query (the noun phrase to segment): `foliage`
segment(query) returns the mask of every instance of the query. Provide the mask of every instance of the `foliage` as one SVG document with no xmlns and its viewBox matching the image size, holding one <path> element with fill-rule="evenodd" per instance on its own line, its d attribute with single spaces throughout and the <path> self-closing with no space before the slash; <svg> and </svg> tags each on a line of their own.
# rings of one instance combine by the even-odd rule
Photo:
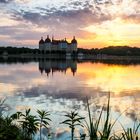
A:
<svg viewBox="0 0 140 140">
<path fill-rule="evenodd" d="M 109 55 L 126 56 L 140 56 L 140 48 L 136 47 L 122 46 L 108 46 L 110 47 L 99 48 L 101 49 L 97 48 L 87 49 L 82 48 L 78 48 L 78 53 L 83 53 L 89 55 L 95 55 L 102 54 Z M 10 46 L 6 47 L 2 47 L 1 45 L 0 50 L 0 55 L 5 53 L 6 52 L 11 55 L 20 54 L 44 54 L 44 51 L 41 52 L 39 49 L 33 49 L 25 47 L 19 48 Z M 65 52 L 59 52 L 55 51 L 52 53 L 60 53 L 65 54 Z M 45 53 L 50 53 L 48 52 L 47 52 Z"/>
<path fill-rule="evenodd" d="M 135 124 L 133 128 L 127 128 L 127 130 L 125 130 L 125 129 L 122 125 L 123 129 L 122 138 L 124 140 L 138 140 L 138 136 L 139 138 L 138 134 L 139 132 L 138 131 L 140 127 L 140 122 L 135 128 Z"/>
<path fill-rule="evenodd" d="M 74 131 L 76 126 L 82 126 L 83 127 L 82 123 L 81 125 L 81 120 L 85 119 L 84 118 L 79 116 L 77 112 L 75 111 L 71 111 L 71 113 L 68 113 L 64 116 L 68 118 L 67 119 L 61 123 L 68 125 L 70 127 L 71 131 L 71 140 L 75 139 L 74 138 Z"/>
<path fill-rule="evenodd" d="M 91 113 L 88 100 L 87 101 L 87 106 L 88 112 L 89 124 L 86 120 L 85 122 L 85 126 L 87 129 L 89 134 L 90 140 L 106 140 L 113 139 L 113 136 L 111 134 L 112 129 L 118 119 L 118 118 L 112 123 L 111 124 L 110 115 L 110 94 L 109 92 L 108 102 L 106 108 L 106 116 L 105 121 L 101 124 L 101 120 L 103 111 L 105 107 L 103 106 L 99 115 L 99 116 L 96 121 L 94 121 L 92 116 Z M 101 125 L 104 128 L 101 130 L 100 130 L 99 126 Z"/>
<path fill-rule="evenodd" d="M 70 113 L 66 113 L 65 117 L 68 118 L 62 122 L 64 124 L 68 125 L 71 130 L 71 139 L 74 140 L 74 132 L 76 127 L 79 126 L 87 128 L 89 135 L 89 140 L 138 140 L 139 138 L 140 128 L 140 124 L 139 120 L 137 125 L 136 126 L 135 124 L 133 128 L 124 128 L 122 124 L 123 131 L 119 134 L 117 136 L 115 132 L 113 136 L 111 133 L 113 127 L 118 120 L 118 118 L 112 123 L 111 124 L 110 116 L 111 112 L 110 111 L 110 96 L 109 94 L 107 106 L 103 106 L 97 120 L 93 120 L 93 117 L 91 113 L 90 106 L 88 100 L 87 101 L 88 118 L 90 120 L 87 122 L 84 117 L 79 116 L 79 114 L 75 111 L 71 111 Z M 4 109 L 4 100 L 0 100 L 0 108 L 2 113 L 0 117 L 0 140 L 33 140 L 35 134 L 40 131 L 40 140 L 42 139 L 41 132 L 42 127 L 46 128 L 46 129 L 50 126 L 49 122 L 51 121 L 50 117 L 49 119 L 50 113 L 44 110 L 37 110 L 37 116 L 31 115 L 31 110 L 29 109 L 25 110 L 25 113 L 19 112 L 15 112 L 17 113 L 10 115 L 12 116 L 5 116 L 3 115 Z M 105 121 L 101 124 L 102 116 L 105 107 L 106 109 Z M 85 140 L 86 136 L 86 134 L 80 134 L 80 138 L 81 140 Z M 83 124 L 84 119 L 85 120 L 85 124 L 83 126 Z M 100 126 L 101 127 L 103 128 L 101 130 Z"/>
<path fill-rule="evenodd" d="M 3 118 L 2 116 L 0 119 L 0 140 L 31 140 L 29 138 L 25 139 L 24 139 L 23 134 L 20 128 L 14 124 L 13 125 L 13 121 L 12 118 L 7 116 L 8 117 Z"/>
<path fill-rule="evenodd" d="M 78 48 L 78 52 L 81 53 L 83 53 L 89 55 L 103 55 L 101 54 L 105 55 L 109 55 L 122 56 L 140 56 L 140 48 L 135 47 L 123 46 L 111 46 L 107 47 L 101 48 L 96 48 L 88 49 Z"/>
<path fill-rule="evenodd" d="M 40 132 L 40 140 L 42 139 L 41 132 L 42 127 L 48 128 L 49 124 L 49 120 L 50 122 L 51 120 L 48 116 L 50 115 L 49 112 L 47 112 L 44 110 L 39 111 L 41 110 L 37 110 L 38 116 L 39 114 L 39 118 Z"/>
<path fill-rule="evenodd" d="M 2 117 L 4 110 L 5 112 L 6 107 L 4 105 L 5 99 L 0 99 L 0 117 Z"/>
<path fill-rule="evenodd" d="M 87 121 L 85 121 L 86 123 L 85 127 L 87 128 L 89 134 L 90 140 L 97 140 L 98 138 L 98 134 L 99 124 L 101 119 L 103 108 L 102 109 L 98 119 L 97 118 L 97 122 L 96 120 L 94 124 L 94 120 L 91 118 L 93 118 L 91 114 L 90 108 L 89 107 L 89 103 L 87 99 L 87 105 L 88 113 L 89 123 L 88 125 Z"/>
</svg>

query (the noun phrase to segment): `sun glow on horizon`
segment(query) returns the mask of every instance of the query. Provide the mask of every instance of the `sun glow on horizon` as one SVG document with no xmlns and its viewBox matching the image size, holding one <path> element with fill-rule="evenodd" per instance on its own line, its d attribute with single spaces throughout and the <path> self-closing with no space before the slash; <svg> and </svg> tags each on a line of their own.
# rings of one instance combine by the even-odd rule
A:
<svg viewBox="0 0 140 140">
<path fill-rule="evenodd" d="M 91 33 L 95 33 L 96 35 L 96 37 L 92 40 L 94 45 L 94 42 L 101 42 L 102 44 L 106 44 L 108 46 L 118 46 L 129 45 L 131 46 L 132 44 L 137 45 L 139 44 L 140 37 L 140 33 L 139 28 L 140 30 L 140 25 L 135 23 L 128 23 L 119 18 L 114 19 L 116 20 L 110 21 L 106 21 L 101 24 L 93 25 L 91 25 L 82 29 L 82 30 L 87 31 Z"/>
<path fill-rule="evenodd" d="M 5 1 L 0 1 L 0 15 L 1 19 L 0 26 L 0 46 L 19 46 L 23 47 L 34 46 L 38 47 L 38 42 L 41 36 L 47 36 L 47 34 L 57 36 L 55 37 L 59 39 L 67 37 L 69 41 L 75 35 L 78 42 L 78 48 L 100 48 L 110 46 L 124 46 L 124 45 L 140 47 L 140 17 L 140 12 L 139 8 L 140 4 L 139 1 L 133 0 L 99 0 L 95 1 L 89 0 L 82 0 L 84 1 L 74 0 L 70 1 L 66 0 L 51 0 L 53 1 L 46 0 L 42 0 L 38 1 L 34 0 L 11 0 Z"/>
</svg>

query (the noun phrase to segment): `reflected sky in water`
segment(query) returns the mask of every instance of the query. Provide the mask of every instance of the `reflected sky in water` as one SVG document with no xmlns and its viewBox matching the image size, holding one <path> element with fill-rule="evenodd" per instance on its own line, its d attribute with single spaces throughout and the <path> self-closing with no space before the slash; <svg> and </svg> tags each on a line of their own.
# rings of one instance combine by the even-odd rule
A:
<svg viewBox="0 0 140 140">
<path fill-rule="evenodd" d="M 121 122 L 126 126 L 132 126 L 133 122 L 136 118 L 140 119 L 140 85 L 139 87 L 140 81 L 140 65 L 128 65 L 108 64 L 89 62 L 79 62 L 71 60 L 63 60 L 59 61 L 55 60 L 41 60 L 38 62 L 23 63 L 0 64 L 0 98 L 6 98 L 6 104 L 8 107 L 9 113 L 17 111 L 23 111 L 27 108 L 32 108 L 34 114 L 36 109 L 41 109 L 50 110 L 52 115 L 52 126 L 54 126 L 52 132 L 55 132 L 54 139 L 65 139 L 70 136 L 68 134 L 69 129 L 58 123 L 64 118 L 63 115 L 66 111 L 77 109 L 81 115 L 87 116 L 87 110 L 85 104 L 85 100 L 87 96 L 90 101 L 92 111 L 97 115 L 102 105 L 106 103 L 107 99 L 107 95 L 110 90 L 111 94 L 111 101 L 112 119 L 114 119 L 118 116 L 125 110 L 126 110 L 120 118 L 120 122 Z M 115 127 L 119 127 L 119 124 Z M 78 130 L 77 133 L 78 136 Z"/>
</svg>

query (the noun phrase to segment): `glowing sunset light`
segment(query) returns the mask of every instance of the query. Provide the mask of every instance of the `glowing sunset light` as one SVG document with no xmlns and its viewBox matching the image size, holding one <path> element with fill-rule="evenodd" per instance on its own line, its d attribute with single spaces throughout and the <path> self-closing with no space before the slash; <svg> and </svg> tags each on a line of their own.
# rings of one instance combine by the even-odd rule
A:
<svg viewBox="0 0 140 140">
<path fill-rule="evenodd" d="M 102 90 L 107 92 L 110 91 L 114 92 L 116 94 L 121 94 L 122 91 L 128 91 L 132 89 L 139 90 L 139 83 L 137 79 L 138 76 L 139 78 L 139 74 L 138 72 L 140 69 L 140 67 L 127 66 L 111 65 L 110 66 L 102 64 L 93 64 L 89 63 L 89 64 L 81 64 L 78 66 L 78 73 L 82 75 L 82 77 L 84 77 L 85 84 L 89 86 L 90 87 L 97 87 Z M 132 81 L 132 74 L 134 79 Z M 90 70 L 89 68 L 90 66 Z"/>
<path fill-rule="evenodd" d="M 34 0 L 23 0 L 25 1 L 17 0 L 4 0 L 0 2 L 0 15 L 1 19 L 0 26 L 0 45 L 29 46 L 38 46 L 38 41 L 42 35 L 43 36 L 46 37 L 47 34 L 51 35 L 55 35 L 56 38 L 63 38 L 65 37 L 69 40 L 75 35 L 78 40 L 79 47 L 88 48 L 99 48 L 108 46 L 113 45 L 119 45 L 140 46 L 139 39 L 140 41 L 140 19 L 140 11 L 139 9 L 140 5 L 139 1 L 131 0 L 98 0 L 94 1 L 90 0 L 85 0 L 81 1 L 77 0 L 70 1 L 66 0 L 51 0 L 53 1 L 46 0 L 42 0 L 38 1 Z M 7 40 L 7 36 L 10 38 Z"/>
<path fill-rule="evenodd" d="M 140 32 L 139 29 L 140 29 L 140 25 L 138 24 L 132 23 L 128 23 L 124 21 L 119 18 L 116 19 L 112 21 L 107 21 L 102 23 L 102 24 L 94 26 L 95 25 L 91 25 L 83 29 L 84 30 L 85 30 L 92 33 L 96 33 L 97 36 L 95 40 L 103 42 L 108 45 L 127 45 L 138 44 L 140 39 L 140 35 L 139 37 Z"/>
</svg>

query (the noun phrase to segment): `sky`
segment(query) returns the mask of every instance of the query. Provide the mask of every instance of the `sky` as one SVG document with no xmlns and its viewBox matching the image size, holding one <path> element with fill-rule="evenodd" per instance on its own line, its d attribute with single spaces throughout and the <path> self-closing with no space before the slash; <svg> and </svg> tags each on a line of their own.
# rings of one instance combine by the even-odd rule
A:
<svg viewBox="0 0 140 140">
<path fill-rule="evenodd" d="M 38 47 L 38 39 L 39 41 L 42 35 L 45 39 L 47 35 L 53 36 L 57 39 L 62 39 L 66 37 L 69 42 L 75 35 L 78 42 L 78 47 L 87 48 L 100 48 L 109 46 L 124 45 L 135 46 L 140 47 L 140 0 L 37 0 L 0 0 L 0 46 L 5 46 L 9 45 L 13 46 Z"/>
</svg>

